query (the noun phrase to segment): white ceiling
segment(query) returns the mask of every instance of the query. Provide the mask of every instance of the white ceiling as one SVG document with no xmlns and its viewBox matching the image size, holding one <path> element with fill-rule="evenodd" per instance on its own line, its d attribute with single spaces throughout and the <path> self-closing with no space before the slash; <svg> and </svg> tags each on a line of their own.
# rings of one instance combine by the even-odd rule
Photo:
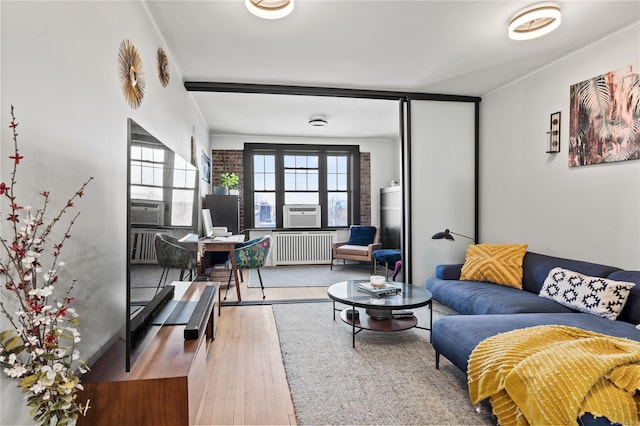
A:
<svg viewBox="0 0 640 426">
<path fill-rule="evenodd" d="M 147 0 L 146 5 L 166 42 L 171 68 L 176 69 L 185 81 L 198 81 L 287 85 L 483 96 L 616 31 L 640 20 L 640 0 L 617 1 L 559 1 L 563 18 L 560 28 L 545 37 L 528 41 L 513 41 L 507 37 L 508 22 L 517 11 L 536 2 L 505 0 L 491 1 L 297 0 L 291 16 L 278 20 L 259 19 L 247 11 L 242 0 L 192 0 L 170 1 Z M 392 137 L 398 134 L 398 108 L 396 102 L 320 97 L 192 92 L 212 133 L 341 137 Z M 308 119 L 317 114 L 325 114 L 330 125 L 320 129 L 307 126 Z M 174 76 L 170 84 L 181 84 Z"/>
</svg>

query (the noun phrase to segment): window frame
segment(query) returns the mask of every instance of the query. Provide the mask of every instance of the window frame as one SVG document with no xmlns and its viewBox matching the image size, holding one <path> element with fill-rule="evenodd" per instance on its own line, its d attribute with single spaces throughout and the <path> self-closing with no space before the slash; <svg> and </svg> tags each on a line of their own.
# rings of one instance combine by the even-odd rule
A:
<svg viewBox="0 0 640 426">
<path fill-rule="evenodd" d="M 284 204 L 284 155 L 318 155 L 319 185 L 318 191 L 321 208 L 321 228 L 328 228 L 328 215 L 327 206 L 328 200 L 327 179 L 327 165 L 326 160 L 327 156 L 343 155 L 347 157 L 348 180 L 347 178 L 348 222 L 345 226 L 332 226 L 331 229 L 346 228 L 353 224 L 359 223 L 360 213 L 360 203 L 355 201 L 360 199 L 360 151 L 358 145 L 331 145 L 297 144 L 251 143 L 245 143 L 243 153 L 244 173 L 244 212 L 254 212 L 254 173 L 253 158 L 254 154 L 263 155 L 275 155 L 276 175 L 276 222 L 275 229 L 283 227 L 283 218 L 282 212 Z M 254 215 L 245 213 L 245 229 L 274 229 L 269 227 L 255 228 Z"/>
</svg>

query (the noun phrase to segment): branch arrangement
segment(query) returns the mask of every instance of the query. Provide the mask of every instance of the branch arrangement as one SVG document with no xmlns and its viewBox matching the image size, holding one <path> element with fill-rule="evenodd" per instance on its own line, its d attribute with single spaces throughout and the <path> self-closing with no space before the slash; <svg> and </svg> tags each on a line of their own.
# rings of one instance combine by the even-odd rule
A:
<svg viewBox="0 0 640 426">
<path fill-rule="evenodd" d="M 72 281 L 65 291 L 59 279 L 58 271 L 66 265 L 60 258 L 65 244 L 71 237 L 71 230 L 80 213 L 75 213 L 67 224 L 65 232 L 55 242 L 51 231 L 75 208 L 75 200 L 84 196 L 84 190 L 94 177 L 89 178 L 68 200 L 62 209 L 49 220 L 46 215 L 49 205 L 50 191 L 41 191 L 42 203 L 37 209 L 20 205 L 17 200 L 16 189 L 18 167 L 24 158 L 19 152 L 17 126 L 12 105 L 10 126 L 12 130 L 14 147 L 10 160 L 13 166 L 8 184 L 0 181 L 0 197 L 8 201 L 9 213 L 1 216 L 9 222 L 10 236 L 0 236 L 0 279 L 2 283 L 0 309 L 13 328 L 0 332 L 0 361 L 7 376 L 18 381 L 31 410 L 30 414 L 38 424 L 73 425 L 86 407 L 76 401 L 78 391 L 83 389 L 74 367 L 82 374 L 88 369 L 79 356 L 78 345 L 81 339 L 77 326 L 78 320 L 76 311 L 70 306 L 74 299 L 71 293 L 77 281 Z M 9 304 L 5 295 L 10 295 L 13 303 Z"/>
</svg>

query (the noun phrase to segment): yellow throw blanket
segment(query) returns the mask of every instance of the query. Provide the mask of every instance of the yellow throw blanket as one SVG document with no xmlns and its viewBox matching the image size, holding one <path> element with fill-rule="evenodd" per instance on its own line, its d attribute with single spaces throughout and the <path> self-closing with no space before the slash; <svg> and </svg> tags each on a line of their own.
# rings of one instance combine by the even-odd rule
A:
<svg viewBox="0 0 640 426">
<path fill-rule="evenodd" d="M 576 419 L 587 412 L 597 417 L 604 416 L 610 421 L 628 425 L 640 425 L 640 342 L 608 336 L 567 326 L 549 325 L 515 330 L 490 337 L 479 344 L 471 354 L 468 365 L 468 386 L 471 399 L 474 405 L 489 397 L 494 413 L 501 425 L 576 425 Z"/>
</svg>

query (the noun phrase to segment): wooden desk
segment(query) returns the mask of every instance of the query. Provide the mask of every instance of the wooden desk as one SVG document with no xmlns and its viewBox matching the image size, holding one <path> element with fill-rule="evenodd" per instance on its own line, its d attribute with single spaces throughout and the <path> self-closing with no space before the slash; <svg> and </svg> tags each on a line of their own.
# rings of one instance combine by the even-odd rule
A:
<svg viewBox="0 0 640 426">
<path fill-rule="evenodd" d="M 204 253 L 209 252 L 229 252 L 234 276 L 238 302 L 241 301 L 240 283 L 235 254 L 235 247 L 237 243 L 242 243 L 245 239 L 244 235 L 233 235 L 226 237 L 205 237 L 197 239 L 196 234 L 190 234 L 179 241 L 184 245 L 197 243 L 197 248 L 199 255 L 199 259 L 202 259 Z M 198 261 L 198 273 L 199 275 L 204 273 L 207 266 L 202 261 Z"/>
</svg>

